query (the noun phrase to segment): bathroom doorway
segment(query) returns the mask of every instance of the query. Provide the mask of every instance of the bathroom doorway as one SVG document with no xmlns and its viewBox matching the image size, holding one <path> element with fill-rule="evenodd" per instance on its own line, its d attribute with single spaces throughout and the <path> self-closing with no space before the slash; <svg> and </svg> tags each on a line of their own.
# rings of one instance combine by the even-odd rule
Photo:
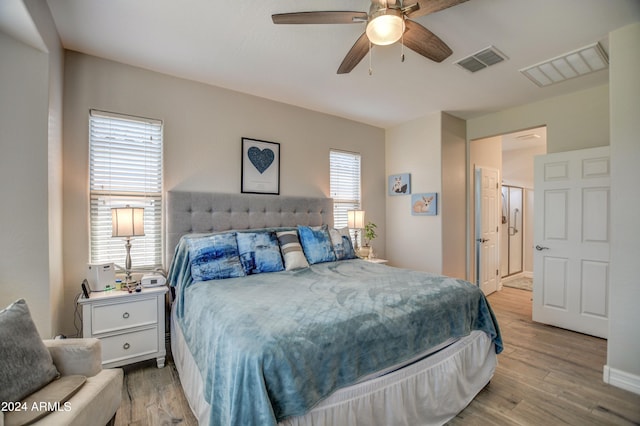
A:
<svg viewBox="0 0 640 426">
<path fill-rule="evenodd" d="M 502 135 L 502 177 L 501 196 L 502 206 L 501 210 L 500 249 L 501 282 L 503 286 L 512 287 L 532 291 L 533 287 L 533 256 L 534 250 L 533 241 L 534 205 L 534 174 L 533 165 L 535 156 L 546 154 L 546 127 L 540 127 Z"/>
<path fill-rule="evenodd" d="M 500 175 L 498 197 L 500 204 L 495 211 L 499 235 L 497 242 L 499 249 L 494 271 L 499 279 L 498 290 L 505 286 L 532 290 L 533 267 L 534 177 L 534 156 L 546 154 L 546 144 L 547 132 L 546 125 L 510 133 L 472 140 L 469 147 L 469 188 L 474 188 L 475 168 L 479 166 L 498 169 Z M 470 202 L 469 244 L 470 251 L 469 262 L 469 279 L 473 282 L 477 282 L 477 259 L 478 249 L 476 227 L 476 209 L 475 190 L 470 190 Z M 503 204 L 505 200 L 512 203 L 503 210 Z M 503 200 L 503 186 L 505 191 Z"/>
</svg>

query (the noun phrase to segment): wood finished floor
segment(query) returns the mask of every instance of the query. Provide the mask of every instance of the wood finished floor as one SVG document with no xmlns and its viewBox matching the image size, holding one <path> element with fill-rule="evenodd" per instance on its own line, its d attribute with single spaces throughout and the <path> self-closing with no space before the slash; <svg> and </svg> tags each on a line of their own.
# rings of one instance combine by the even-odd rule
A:
<svg viewBox="0 0 640 426">
<path fill-rule="evenodd" d="M 504 289 L 488 297 L 501 328 L 506 349 L 498 357 L 499 364 L 491 382 L 449 425 L 461 425 L 640 425 L 640 396 L 602 383 L 602 369 L 606 362 L 606 340 L 588 336 L 531 322 L 531 292 L 509 288 Z M 123 401 L 116 417 L 116 425 L 154 426 L 161 425 L 197 425 L 184 396 L 174 364 L 169 356 L 166 368 L 157 369 L 154 360 L 125 367 L 125 380 L 123 388 Z"/>
</svg>

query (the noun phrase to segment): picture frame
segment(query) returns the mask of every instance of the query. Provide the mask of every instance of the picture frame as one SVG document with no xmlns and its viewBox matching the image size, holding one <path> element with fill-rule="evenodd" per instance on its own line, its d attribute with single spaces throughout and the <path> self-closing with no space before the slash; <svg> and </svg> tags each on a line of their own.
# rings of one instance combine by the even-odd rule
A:
<svg viewBox="0 0 640 426">
<path fill-rule="evenodd" d="M 388 179 L 388 195 L 404 195 L 411 194 L 411 188 L 410 173 L 400 174 L 390 175 Z"/>
<path fill-rule="evenodd" d="M 415 216 L 436 216 L 438 211 L 437 206 L 437 193 L 419 193 L 417 194 L 412 194 L 411 201 L 411 214 Z"/>
<path fill-rule="evenodd" d="M 276 142 L 272 142 L 243 137 L 242 142 L 241 179 L 241 193 L 269 194 L 280 195 L 280 144 Z"/>
</svg>

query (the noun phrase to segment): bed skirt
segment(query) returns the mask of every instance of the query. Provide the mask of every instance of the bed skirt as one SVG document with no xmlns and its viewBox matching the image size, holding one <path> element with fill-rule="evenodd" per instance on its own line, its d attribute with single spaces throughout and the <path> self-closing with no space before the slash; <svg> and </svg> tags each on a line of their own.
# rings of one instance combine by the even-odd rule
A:
<svg viewBox="0 0 640 426">
<path fill-rule="evenodd" d="M 322 401 L 304 416 L 288 418 L 280 422 L 278 426 L 300 426 L 361 425 L 371 426 L 404 425 L 408 426 L 444 424 L 467 406 L 476 395 L 493 377 L 497 363 L 494 345 L 484 332 L 474 330 L 470 335 L 419 361 L 391 373 L 338 390 Z M 172 315 L 171 328 L 171 343 L 172 353 L 187 400 L 200 425 L 209 425 L 210 406 L 204 399 L 203 381 L 182 334 Z"/>
</svg>

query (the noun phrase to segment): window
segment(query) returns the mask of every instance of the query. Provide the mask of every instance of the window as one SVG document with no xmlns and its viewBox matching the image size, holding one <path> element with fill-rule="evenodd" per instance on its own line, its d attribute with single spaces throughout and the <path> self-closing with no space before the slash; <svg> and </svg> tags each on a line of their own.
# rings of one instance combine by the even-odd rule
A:
<svg viewBox="0 0 640 426">
<path fill-rule="evenodd" d="M 112 237 L 111 207 L 144 207 L 144 226 L 145 236 L 132 238 L 131 258 L 133 270 L 151 270 L 162 266 L 162 179 L 163 171 L 162 122 L 158 120 L 134 117 L 92 110 L 89 117 L 90 161 L 90 263 L 99 263 L 112 262 L 124 268 L 126 253 L 124 239 Z"/>
<path fill-rule="evenodd" d="M 359 210 L 361 207 L 361 165 L 361 158 L 360 154 L 341 151 L 330 150 L 330 194 L 334 201 L 334 228 L 341 228 L 347 226 L 347 211 L 352 210 Z"/>
</svg>

